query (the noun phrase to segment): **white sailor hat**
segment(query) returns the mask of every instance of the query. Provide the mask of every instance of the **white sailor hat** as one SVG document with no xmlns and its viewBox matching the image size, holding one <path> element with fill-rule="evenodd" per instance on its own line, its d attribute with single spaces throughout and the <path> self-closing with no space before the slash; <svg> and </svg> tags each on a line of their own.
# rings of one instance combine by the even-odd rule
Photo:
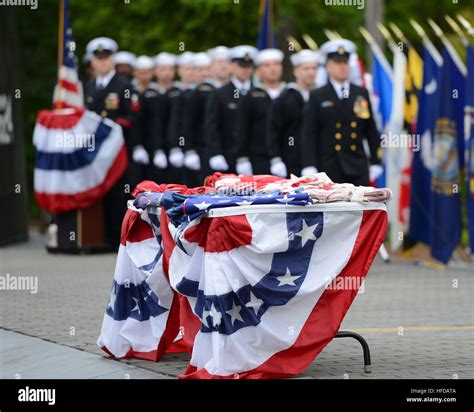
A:
<svg viewBox="0 0 474 412">
<path fill-rule="evenodd" d="M 318 53 L 315 51 L 307 49 L 304 49 L 290 56 L 290 60 L 293 66 L 295 67 L 301 64 L 308 63 L 313 63 L 317 64 L 318 62 Z"/>
<path fill-rule="evenodd" d="M 158 66 L 172 66 L 176 65 L 177 57 L 176 55 L 166 52 L 160 52 L 155 58 L 155 65 Z"/>
<path fill-rule="evenodd" d="M 323 44 L 320 49 L 321 52 L 324 56 L 326 61 L 330 59 L 338 61 L 348 61 L 351 54 L 356 52 L 356 48 L 355 44 L 351 41 L 346 39 L 334 39 L 336 40 L 331 40 Z"/>
<path fill-rule="evenodd" d="M 240 64 L 241 65 L 253 65 L 255 59 L 258 51 L 255 47 L 246 45 L 242 45 L 234 47 L 230 50 L 230 56 L 231 60 Z"/>
<path fill-rule="evenodd" d="M 281 50 L 273 48 L 270 48 L 262 50 L 257 54 L 255 61 L 256 65 L 258 66 L 266 62 L 275 60 L 280 63 L 282 62 L 284 58 L 284 54 Z"/>
<path fill-rule="evenodd" d="M 114 60 L 116 64 L 127 64 L 131 66 L 134 66 L 136 61 L 136 57 L 133 53 L 126 51 L 120 51 L 114 54 Z"/>
<path fill-rule="evenodd" d="M 212 60 L 208 53 L 204 52 L 201 52 L 194 54 L 192 64 L 195 67 L 202 67 L 209 66 L 212 62 Z"/>
<path fill-rule="evenodd" d="M 109 38 L 105 37 L 99 37 L 92 40 L 87 44 L 86 48 L 86 52 L 93 54 L 96 56 L 108 56 L 118 51 L 118 43 L 113 40 Z"/>
<path fill-rule="evenodd" d="M 188 65 L 192 64 L 194 56 L 195 53 L 189 51 L 185 51 L 187 52 L 184 52 L 177 57 L 177 63 L 179 66 L 182 65 Z"/>
<path fill-rule="evenodd" d="M 145 70 L 154 68 L 155 64 L 153 59 L 150 57 L 142 55 L 137 58 L 134 65 L 134 68 L 138 70 Z"/>
<path fill-rule="evenodd" d="M 216 60 L 228 60 L 230 55 L 230 51 L 228 47 L 224 46 L 218 46 L 216 47 L 208 50 L 207 52 L 213 61 Z"/>
</svg>

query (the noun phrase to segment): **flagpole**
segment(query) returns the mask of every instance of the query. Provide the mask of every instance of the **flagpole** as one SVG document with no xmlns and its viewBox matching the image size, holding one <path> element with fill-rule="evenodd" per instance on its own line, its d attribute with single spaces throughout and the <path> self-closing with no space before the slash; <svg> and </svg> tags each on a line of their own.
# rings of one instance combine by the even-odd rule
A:
<svg viewBox="0 0 474 412">
<path fill-rule="evenodd" d="M 464 63 L 459 56 L 450 41 L 446 37 L 441 29 L 432 19 L 428 19 L 428 22 L 432 29 L 435 33 L 441 40 L 448 51 L 451 57 L 461 73 L 466 77 L 467 75 L 467 69 Z"/>
<path fill-rule="evenodd" d="M 303 49 L 300 43 L 293 36 L 289 35 L 286 38 L 286 39 L 289 44 L 292 43 L 293 43 L 295 51 L 298 52 Z"/>
<path fill-rule="evenodd" d="M 269 2 L 269 6 L 268 4 L 269 9 L 270 19 L 270 30 L 267 31 L 267 36 L 269 37 L 267 40 L 267 44 L 272 46 L 269 47 L 275 47 L 273 33 L 273 27 L 274 11 L 273 0 L 268 0 Z"/>
<path fill-rule="evenodd" d="M 303 33 L 302 37 L 305 42 L 309 47 L 310 49 L 315 51 L 318 50 L 318 45 L 314 39 L 306 33 Z"/>
<path fill-rule="evenodd" d="M 389 75 L 392 80 L 393 78 L 393 70 L 391 66 L 381 48 L 375 39 L 368 30 L 364 27 L 360 25 L 359 31 L 372 50 L 372 53 L 376 55 L 385 70 Z"/>
<path fill-rule="evenodd" d="M 58 52 L 57 73 L 58 95 L 57 106 L 58 110 L 62 108 L 62 88 L 60 76 L 60 71 L 63 63 L 64 43 L 64 0 L 60 0 L 59 3 L 60 8 L 59 12 L 59 16 L 58 45 Z"/>
<path fill-rule="evenodd" d="M 455 20 L 450 17 L 449 15 L 444 15 L 445 19 L 451 28 L 460 38 L 464 46 L 466 47 L 470 44 L 468 40 Z"/>
<path fill-rule="evenodd" d="M 395 49 L 397 49 L 397 46 L 389 31 L 387 29 L 382 23 L 378 22 L 377 21 L 376 26 L 377 28 L 380 32 L 387 43 L 389 47 L 392 52 L 395 52 Z"/>
<path fill-rule="evenodd" d="M 436 62 L 437 62 L 438 66 L 442 66 L 443 62 L 443 58 L 434 45 L 428 37 L 425 31 L 418 22 L 417 22 L 413 19 L 409 19 L 410 23 L 414 29 L 421 38 L 425 47 L 428 49 L 431 55 Z"/>
<path fill-rule="evenodd" d="M 411 43 L 409 41 L 401 30 L 395 23 L 391 22 L 390 21 L 389 26 L 398 38 L 398 39 L 409 47 L 412 47 Z"/>
<path fill-rule="evenodd" d="M 474 37 L 474 29 L 468 20 L 463 17 L 462 15 L 458 14 L 457 13 L 457 18 L 466 30 L 470 36 Z"/>
</svg>

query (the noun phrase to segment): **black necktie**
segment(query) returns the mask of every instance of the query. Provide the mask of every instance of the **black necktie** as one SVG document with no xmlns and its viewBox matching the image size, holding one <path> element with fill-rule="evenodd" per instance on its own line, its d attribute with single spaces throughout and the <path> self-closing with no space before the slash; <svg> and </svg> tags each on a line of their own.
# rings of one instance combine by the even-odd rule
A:
<svg viewBox="0 0 474 412">
<path fill-rule="evenodd" d="M 341 99 L 344 99 L 348 97 L 347 94 L 347 90 L 343 85 L 341 88 Z"/>
</svg>

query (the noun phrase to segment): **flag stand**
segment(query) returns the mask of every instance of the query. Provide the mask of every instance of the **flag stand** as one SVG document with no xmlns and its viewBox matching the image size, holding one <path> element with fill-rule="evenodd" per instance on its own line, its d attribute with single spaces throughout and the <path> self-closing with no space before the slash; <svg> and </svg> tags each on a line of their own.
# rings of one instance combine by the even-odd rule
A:
<svg viewBox="0 0 474 412">
<path fill-rule="evenodd" d="M 354 339 L 358 341 L 361 345 L 363 350 L 364 364 L 364 373 L 372 373 L 371 363 L 370 350 L 367 341 L 360 335 L 354 332 L 346 331 L 337 331 L 335 338 L 342 338 L 349 337 Z"/>
<path fill-rule="evenodd" d="M 80 254 L 110 252 L 112 249 L 105 242 L 103 211 L 103 202 L 100 200 L 94 204 L 84 209 L 78 209 L 63 213 L 56 213 L 52 215 L 53 225 L 57 225 L 50 231 L 50 239 L 46 248 L 48 252 L 53 253 Z M 65 20 L 67 16 L 66 4 L 65 0 L 59 0 L 59 7 L 57 79 L 57 98 L 52 109 L 59 110 L 69 107 L 64 101 L 63 86 L 61 72 L 64 63 L 65 39 Z"/>
</svg>

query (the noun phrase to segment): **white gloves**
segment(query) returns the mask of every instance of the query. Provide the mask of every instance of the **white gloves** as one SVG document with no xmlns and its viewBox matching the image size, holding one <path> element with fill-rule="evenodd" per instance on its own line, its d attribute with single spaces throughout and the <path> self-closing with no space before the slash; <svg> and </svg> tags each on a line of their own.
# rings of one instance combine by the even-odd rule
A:
<svg viewBox="0 0 474 412">
<path fill-rule="evenodd" d="M 312 166 L 309 166 L 302 169 L 301 174 L 303 176 L 307 176 L 315 174 L 319 173 L 318 172 L 317 168 Z"/>
<path fill-rule="evenodd" d="M 133 151 L 132 157 L 134 162 L 144 165 L 148 165 L 150 161 L 149 156 L 147 152 L 144 148 L 143 146 L 136 146 Z"/>
<path fill-rule="evenodd" d="M 224 156 L 222 155 L 215 155 L 209 159 L 209 164 L 212 170 L 221 171 L 227 171 L 229 168 L 228 164 Z"/>
<path fill-rule="evenodd" d="M 168 165 L 167 158 L 163 150 L 157 150 L 155 153 L 153 160 L 153 164 L 158 168 L 161 169 L 165 169 L 167 166 Z"/>
<path fill-rule="evenodd" d="M 378 179 L 382 173 L 383 171 L 383 167 L 380 165 L 371 165 L 369 168 L 369 179 L 372 181 L 374 181 Z"/>
<path fill-rule="evenodd" d="M 243 157 L 238 159 L 237 158 L 236 170 L 238 175 L 252 175 L 253 173 L 252 166 L 248 158 L 247 157 Z"/>
<path fill-rule="evenodd" d="M 280 177 L 286 177 L 287 175 L 287 169 L 285 164 L 280 157 L 276 157 L 272 159 L 271 160 L 271 166 L 270 168 L 271 174 Z"/>
<path fill-rule="evenodd" d="M 169 155 L 169 161 L 174 167 L 179 168 L 183 166 L 184 162 L 184 155 L 181 149 L 176 147 L 176 148 L 171 149 Z"/>
<path fill-rule="evenodd" d="M 201 166 L 200 162 L 200 158 L 198 154 L 193 150 L 189 150 L 185 153 L 184 162 L 184 166 L 189 169 L 194 170 L 200 170 Z"/>
</svg>

